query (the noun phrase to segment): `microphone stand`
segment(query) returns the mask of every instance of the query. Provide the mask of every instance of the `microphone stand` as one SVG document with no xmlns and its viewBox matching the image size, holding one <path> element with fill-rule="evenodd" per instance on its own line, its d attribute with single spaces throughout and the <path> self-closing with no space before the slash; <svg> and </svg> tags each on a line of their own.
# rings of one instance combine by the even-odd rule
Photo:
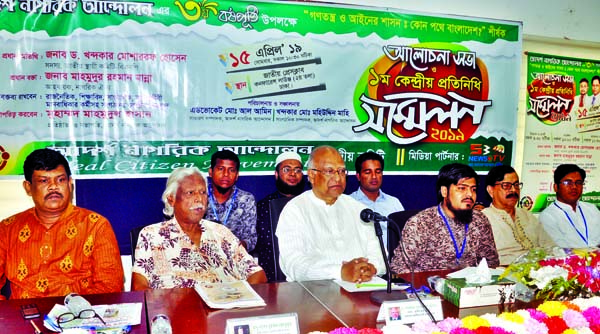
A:
<svg viewBox="0 0 600 334">
<path fill-rule="evenodd" d="M 382 236 L 383 234 L 379 219 L 373 219 L 373 223 L 375 230 L 377 236 L 379 241 L 381 251 L 383 256 L 387 274 L 387 291 L 376 291 L 371 293 L 370 298 L 372 302 L 377 304 L 381 304 L 385 301 L 392 301 L 396 300 L 407 299 L 407 296 L 405 292 L 396 290 L 392 291 L 391 284 L 392 279 L 392 275 L 389 263 L 389 259 L 384 245 Z M 395 222 L 389 220 L 387 221 L 395 224 Z"/>
</svg>

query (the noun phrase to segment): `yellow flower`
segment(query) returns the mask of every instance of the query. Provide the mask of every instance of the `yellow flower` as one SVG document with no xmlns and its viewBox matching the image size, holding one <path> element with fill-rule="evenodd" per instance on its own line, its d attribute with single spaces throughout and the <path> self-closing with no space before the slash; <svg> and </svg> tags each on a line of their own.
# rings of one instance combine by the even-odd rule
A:
<svg viewBox="0 0 600 334">
<path fill-rule="evenodd" d="M 562 314 L 567 308 L 562 302 L 556 301 L 547 301 L 536 308 L 540 311 L 545 313 L 549 316 L 561 316 Z"/>
<path fill-rule="evenodd" d="M 478 328 L 483 326 L 485 327 L 489 327 L 490 325 L 489 321 L 478 316 L 473 315 L 463 318 L 461 321 L 464 327 L 468 329 L 474 330 Z"/>
<path fill-rule="evenodd" d="M 516 313 L 504 312 L 499 315 L 498 318 L 508 321 L 520 324 L 523 324 L 525 320 L 522 316 Z"/>
<path fill-rule="evenodd" d="M 562 332 L 562 334 L 578 334 L 579 332 L 577 330 L 570 328 Z"/>
</svg>

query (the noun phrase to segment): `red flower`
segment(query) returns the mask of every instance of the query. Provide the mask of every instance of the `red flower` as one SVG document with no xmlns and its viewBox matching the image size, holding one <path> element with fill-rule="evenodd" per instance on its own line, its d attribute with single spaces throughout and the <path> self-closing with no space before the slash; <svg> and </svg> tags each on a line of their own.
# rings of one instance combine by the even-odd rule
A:
<svg viewBox="0 0 600 334">
<path fill-rule="evenodd" d="M 545 319 L 543 319 L 543 321 L 547 326 L 549 330 L 548 334 L 562 334 L 568 327 L 564 320 L 560 317 L 556 316 L 552 316 Z"/>
</svg>

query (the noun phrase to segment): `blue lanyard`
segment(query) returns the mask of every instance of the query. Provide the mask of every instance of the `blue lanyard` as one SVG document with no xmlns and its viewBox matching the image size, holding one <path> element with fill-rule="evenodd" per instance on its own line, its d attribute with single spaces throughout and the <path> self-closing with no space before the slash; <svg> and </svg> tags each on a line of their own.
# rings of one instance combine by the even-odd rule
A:
<svg viewBox="0 0 600 334">
<path fill-rule="evenodd" d="M 464 252 L 467 239 L 467 235 L 469 223 L 465 224 L 465 233 L 464 237 L 460 251 L 459 251 L 456 239 L 444 213 L 442 212 L 440 203 L 439 205 L 438 203 L 438 212 L 442 218 L 449 232 L 451 238 L 453 242 L 456 254 L 456 263 L 458 264 L 459 260 L 462 256 Z"/>
<path fill-rule="evenodd" d="M 221 221 L 222 224 L 226 226 L 227 225 L 227 221 L 231 212 L 233 206 L 237 196 L 238 190 L 236 186 L 232 197 L 231 198 L 230 203 L 225 215 L 224 220 Z M 214 198 L 212 190 L 212 185 L 208 187 L 209 198 L 209 202 L 211 206 L 211 208 L 215 217 L 216 218 L 220 220 L 220 218 L 217 212 L 215 205 L 216 200 Z"/>
<path fill-rule="evenodd" d="M 588 241 L 588 236 L 589 238 L 588 232 L 588 228 L 586 219 L 581 208 L 578 203 L 577 208 L 578 208 L 583 220 L 585 228 L 585 238 L 582 234 L 577 228 L 568 213 L 554 202 L 553 204 L 563 212 L 567 218 L 571 225 L 576 231 L 582 240 L 589 246 Z"/>
</svg>

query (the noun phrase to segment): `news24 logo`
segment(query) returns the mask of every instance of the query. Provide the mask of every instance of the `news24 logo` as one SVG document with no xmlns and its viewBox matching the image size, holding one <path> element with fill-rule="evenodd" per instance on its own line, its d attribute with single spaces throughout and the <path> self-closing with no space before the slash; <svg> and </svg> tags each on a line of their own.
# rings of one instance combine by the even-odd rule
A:
<svg viewBox="0 0 600 334">
<path fill-rule="evenodd" d="M 470 144 L 470 151 L 469 162 L 478 162 L 501 163 L 505 160 L 505 147 L 502 145 L 497 145 L 493 147 L 483 144 Z"/>
</svg>

